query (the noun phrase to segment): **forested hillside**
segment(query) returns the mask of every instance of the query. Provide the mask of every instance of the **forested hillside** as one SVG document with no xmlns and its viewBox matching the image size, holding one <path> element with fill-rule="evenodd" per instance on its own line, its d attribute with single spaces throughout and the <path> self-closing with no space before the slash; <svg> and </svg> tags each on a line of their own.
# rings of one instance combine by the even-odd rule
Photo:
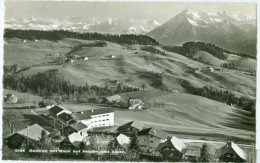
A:
<svg viewBox="0 0 260 163">
<path fill-rule="evenodd" d="M 224 60 L 226 59 L 226 55 L 225 57 L 224 53 L 232 54 L 243 57 L 251 58 L 255 59 L 255 57 L 244 53 L 232 52 L 230 51 L 219 47 L 214 44 L 202 42 L 197 42 L 191 41 L 193 42 L 188 42 L 183 44 L 183 46 L 163 46 L 163 49 L 173 52 L 181 54 L 187 57 L 191 58 L 199 51 L 205 51 L 211 54 L 217 58 Z"/>
<path fill-rule="evenodd" d="M 59 30 L 50 31 L 30 30 L 19 30 L 5 29 L 4 36 L 4 38 L 17 38 L 31 40 L 38 40 L 43 39 L 55 41 L 59 40 L 63 40 L 65 38 L 73 38 L 85 40 L 100 40 L 112 42 L 120 44 L 131 44 L 150 45 L 159 45 L 159 43 L 155 40 L 145 35 L 126 34 L 116 35 L 105 34 L 95 33 L 81 33 L 69 31 Z"/>
</svg>

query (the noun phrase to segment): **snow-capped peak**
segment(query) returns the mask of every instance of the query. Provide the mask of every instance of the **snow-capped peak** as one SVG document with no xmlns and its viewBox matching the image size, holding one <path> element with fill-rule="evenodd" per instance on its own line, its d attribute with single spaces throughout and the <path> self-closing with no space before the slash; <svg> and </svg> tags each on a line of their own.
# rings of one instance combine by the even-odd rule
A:
<svg viewBox="0 0 260 163">
<path fill-rule="evenodd" d="M 155 19 L 153 22 L 153 25 L 158 26 L 162 25 L 157 21 Z"/>
<path fill-rule="evenodd" d="M 112 25 L 113 21 L 112 18 L 110 18 L 107 20 L 109 25 Z"/>
</svg>

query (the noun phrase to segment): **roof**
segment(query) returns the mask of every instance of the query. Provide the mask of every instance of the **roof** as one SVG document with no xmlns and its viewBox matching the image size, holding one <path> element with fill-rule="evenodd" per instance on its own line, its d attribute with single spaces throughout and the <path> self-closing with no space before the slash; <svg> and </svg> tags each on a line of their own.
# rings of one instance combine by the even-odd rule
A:
<svg viewBox="0 0 260 163">
<path fill-rule="evenodd" d="M 117 131 L 125 128 L 132 127 L 136 128 L 137 129 L 142 130 L 143 129 L 143 125 L 144 124 L 133 121 L 130 121 L 132 122 L 129 122 L 121 126 L 117 129 Z"/>
<path fill-rule="evenodd" d="M 121 134 L 116 137 L 117 142 L 121 145 L 128 144 L 130 143 L 130 138 L 127 136 L 123 134 Z"/>
<path fill-rule="evenodd" d="M 73 119 L 73 117 L 71 115 L 64 112 L 59 115 L 58 116 L 59 119 L 65 122 L 67 122 Z"/>
<path fill-rule="evenodd" d="M 227 142 L 227 144 L 226 144 L 222 147 L 220 149 L 220 156 L 224 155 L 225 154 L 229 151 L 230 148 L 234 150 L 234 151 L 241 159 L 246 160 L 247 160 L 247 157 L 243 150 L 236 144 L 233 142 Z"/>
<path fill-rule="evenodd" d="M 60 112 L 64 110 L 64 109 L 59 106 L 56 105 L 54 106 L 48 110 L 54 114 L 58 114 Z"/>
<path fill-rule="evenodd" d="M 23 136 L 30 138 L 37 141 L 41 139 L 41 135 L 43 130 L 45 130 L 48 136 L 50 133 L 43 128 L 37 124 L 33 124 L 35 125 L 28 126 L 28 128 L 23 129 L 17 132 L 17 133 L 22 135 Z"/>
<path fill-rule="evenodd" d="M 159 129 L 158 129 L 151 127 L 152 128 L 147 128 L 142 130 L 138 132 L 138 135 L 146 135 L 150 134 L 148 135 L 152 135 L 154 136 L 162 139 L 166 139 L 168 135 L 167 133 Z"/>
<path fill-rule="evenodd" d="M 130 99 L 129 101 L 131 105 L 137 105 L 135 104 L 143 105 L 144 103 L 140 100 L 142 99 Z"/>
<path fill-rule="evenodd" d="M 107 97 L 107 100 L 110 102 L 116 101 L 120 100 L 121 97 L 118 95 L 112 95 L 114 96 Z"/>
<path fill-rule="evenodd" d="M 72 133 L 72 134 L 68 136 L 69 141 L 74 145 L 74 146 L 79 148 L 80 145 L 83 140 L 83 136 L 79 135 L 81 134 L 76 133 Z"/>
<path fill-rule="evenodd" d="M 72 113 L 72 116 L 76 119 L 80 120 L 91 119 L 91 116 L 96 115 L 110 113 L 115 111 L 112 109 L 107 108 L 103 108 L 101 109 L 95 109 L 89 110 L 78 112 L 76 112 Z"/>
<path fill-rule="evenodd" d="M 196 147 L 191 148 L 189 147 L 186 151 L 184 155 L 187 156 L 200 157 L 201 156 L 201 152 L 200 148 Z"/>
<path fill-rule="evenodd" d="M 80 122 L 70 125 L 74 130 L 79 131 L 80 131 L 88 127 L 88 126 L 82 123 L 83 122 Z"/>
<path fill-rule="evenodd" d="M 55 101 L 48 99 L 46 99 L 42 101 L 39 103 L 39 105 L 44 106 L 58 105 L 57 104 Z"/>
<path fill-rule="evenodd" d="M 11 94 L 7 94 L 4 98 L 4 101 L 8 103 L 16 103 L 18 101 L 18 97 L 14 96 L 16 95 Z"/>
<path fill-rule="evenodd" d="M 181 153 L 184 153 L 187 148 L 186 146 L 181 140 L 174 136 L 172 136 L 172 137 L 168 139 L 164 142 L 159 144 L 157 148 L 155 149 L 158 150 L 159 150 L 166 146 L 172 146 Z"/>
</svg>

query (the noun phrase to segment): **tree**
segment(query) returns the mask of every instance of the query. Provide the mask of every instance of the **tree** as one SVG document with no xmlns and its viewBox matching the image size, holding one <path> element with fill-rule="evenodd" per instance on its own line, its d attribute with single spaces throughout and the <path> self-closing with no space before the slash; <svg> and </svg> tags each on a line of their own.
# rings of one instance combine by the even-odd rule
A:
<svg viewBox="0 0 260 163">
<path fill-rule="evenodd" d="M 39 142 L 39 149 L 46 150 L 47 150 L 47 152 L 44 152 L 40 153 L 40 158 L 42 158 L 44 160 L 51 160 L 52 156 L 52 153 L 48 151 L 50 151 L 52 149 L 54 149 L 54 147 L 51 141 L 51 137 L 48 136 L 46 131 L 44 129 L 41 134 L 41 138 Z"/>
<path fill-rule="evenodd" d="M 139 155 L 141 150 L 138 143 L 137 138 L 137 137 L 135 134 L 133 138 L 132 136 L 128 149 L 127 154 L 127 156 L 130 156 L 130 161 L 138 161 L 140 159 L 140 155 Z"/>
<path fill-rule="evenodd" d="M 143 83 L 141 83 L 141 88 L 144 90 L 146 87 L 147 86 Z"/>
<path fill-rule="evenodd" d="M 212 162 L 216 160 L 216 150 L 210 145 L 206 143 L 204 143 L 201 149 L 201 154 L 200 161 L 203 162 Z"/>
<path fill-rule="evenodd" d="M 3 121 L 8 124 L 10 133 L 10 135 L 13 134 L 17 124 L 19 123 L 19 120 L 17 114 L 15 114 L 15 113 L 11 111 L 7 111 L 7 112 L 3 117 Z"/>
</svg>

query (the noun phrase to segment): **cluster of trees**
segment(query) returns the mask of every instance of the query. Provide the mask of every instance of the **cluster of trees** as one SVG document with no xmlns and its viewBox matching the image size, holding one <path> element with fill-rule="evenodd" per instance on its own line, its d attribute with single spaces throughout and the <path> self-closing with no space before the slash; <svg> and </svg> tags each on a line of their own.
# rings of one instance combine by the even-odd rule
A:
<svg viewBox="0 0 260 163">
<path fill-rule="evenodd" d="M 65 38 L 71 38 L 87 40 L 100 40 L 118 43 L 119 44 L 131 44 L 152 45 L 159 45 L 159 43 L 155 40 L 145 35 L 128 34 L 114 35 L 109 34 L 93 33 L 81 33 L 64 30 L 43 31 L 41 30 L 19 30 L 5 29 L 4 36 L 4 38 L 17 38 L 29 40 L 38 40 L 42 39 L 49 40 L 57 41 L 58 40 L 62 40 Z"/>
<path fill-rule="evenodd" d="M 216 89 L 212 87 L 205 86 L 204 85 L 203 90 L 201 95 L 210 99 L 212 99 L 220 102 L 225 103 L 229 105 L 233 105 L 235 107 L 240 108 L 247 111 L 251 112 L 251 117 L 255 117 L 255 107 L 256 101 L 247 97 L 243 96 L 239 97 L 236 97 L 232 92 L 225 90 L 224 91 L 220 89 Z"/>
<path fill-rule="evenodd" d="M 256 75 L 256 70 L 251 69 L 249 68 L 237 66 L 235 63 L 222 63 L 221 66 L 225 68 L 233 69 L 241 71 L 245 71 L 251 73 L 251 75 Z"/>
<path fill-rule="evenodd" d="M 69 101 L 86 102 L 86 100 L 90 100 L 97 97 L 102 96 L 108 96 L 120 93 L 138 91 L 140 88 L 135 88 L 123 85 L 121 82 L 114 87 L 109 87 L 107 86 L 101 87 L 94 85 L 89 86 L 86 82 L 86 86 L 78 86 L 69 82 L 69 80 L 65 80 L 64 77 L 59 74 L 58 70 L 54 69 L 55 70 L 50 70 L 46 72 L 38 73 L 31 76 L 18 76 L 14 74 L 4 74 L 3 84 L 5 89 L 9 89 L 25 93 L 27 92 L 38 95 L 42 97 L 49 97 L 55 95 L 60 96 L 62 101 Z"/>
<path fill-rule="evenodd" d="M 184 42 L 183 46 L 164 46 L 163 49 L 173 52 L 181 54 L 187 57 L 191 58 L 199 51 L 205 51 L 222 60 L 226 59 L 226 56 L 223 54 L 225 53 L 237 55 L 243 57 L 251 58 L 255 59 L 255 57 L 244 53 L 232 52 L 228 50 L 220 48 L 214 44 L 202 42 L 198 42 L 193 41 L 185 43 Z"/>
</svg>

